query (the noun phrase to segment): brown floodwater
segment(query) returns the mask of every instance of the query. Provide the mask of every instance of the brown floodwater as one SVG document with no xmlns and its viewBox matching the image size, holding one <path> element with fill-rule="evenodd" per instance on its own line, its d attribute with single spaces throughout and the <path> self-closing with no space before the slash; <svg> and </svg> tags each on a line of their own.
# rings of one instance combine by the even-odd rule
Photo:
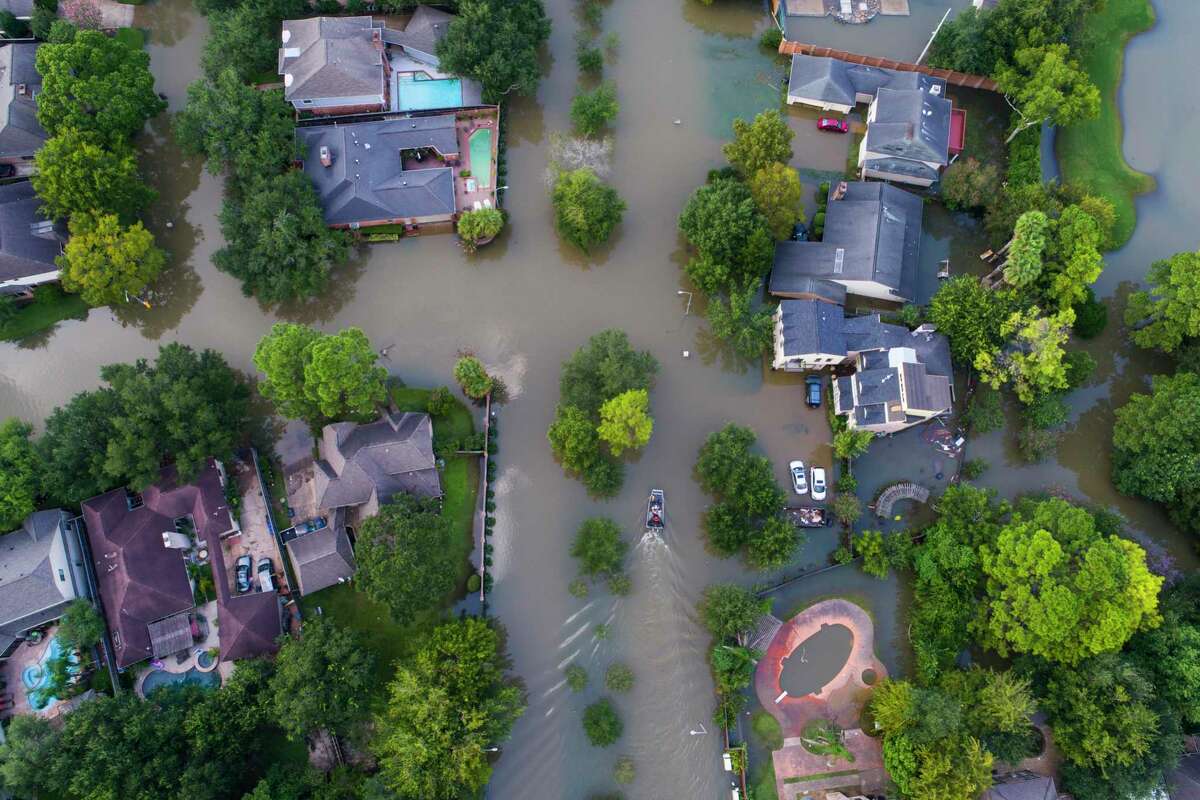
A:
<svg viewBox="0 0 1200 800">
<path fill-rule="evenodd" d="M 576 80 L 573 38 L 579 24 L 574 0 L 548 0 L 554 27 L 539 96 L 510 105 L 507 203 L 512 223 L 500 239 L 471 258 L 447 236 L 432 236 L 375 246 L 338 273 L 328 296 L 312 305 L 271 310 L 242 295 L 238 282 L 212 268 L 211 255 L 219 245 L 220 181 L 177 153 L 165 114 L 146 133 L 144 165 L 160 195 L 150 222 L 174 257 L 153 308 L 99 309 L 24 343 L 0 343 L 0 416 L 17 415 L 39 424 L 54 406 L 97 384 L 99 364 L 151 356 L 169 340 L 220 350 L 235 367 L 249 371 L 254 345 L 276 319 L 303 321 L 331 330 L 356 324 L 389 353 L 388 370 L 411 384 L 448 384 L 456 353 L 469 348 L 503 376 L 512 394 L 501 421 L 493 610 L 506 627 L 515 669 L 526 682 L 530 707 L 505 746 L 488 795 L 493 798 L 580 798 L 612 787 L 612 765 L 621 754 L 634 757 L 639 775 L 628 793 L 635 797 L 718 797 L 729 785 L 710 718 L 714 704 L 703 633 L 692 608 L 704 586 L 716 580 L 754 581 L 736 560 L 722 561 L 706 554 L 698 522 L 707 501 L 691 477 L 696 452 L 706 435 L 731 420 L 755 429 L 784 486 L 789 458 L 828 458 L 825 429 L 805 423 L 798 380 L 745 367 L 714 342 L 696 311 L 685 317 L 677 214 L 706 171 L 718 165 L 731 122 L 777 103 L 780 67 L 756 46 L 757 36 L 769 23 L 760 3 L 726 0 L 707 7 L 692 0 L 614 1 L 606 5 L 604 28 L 620 35 L 619 57 L 607 71 L 620 88 L 621 115 L 616 126 L 612 181 L 629 205 L 625 220 L 608 247 L 587 259 L 557 241 L 543 178 L 549 132 L 565 129 Z M 560 363 L 592 334 L 618 326 L 663 365 L 651 398 L 657 427 L 649 447 L 629 465 L 625 491 L 610 502 L 595 502 L 555 464 L 544 436 L 555 406 Z M 1197 163 L 1179 162 L 1157 113 L 1166 58 L 1194 60 L 1185 32 L 1200 29 L 1200 9 L 1176 3 L 1162 9 L 1159 28 L 1131 45 L 1127 86 L 1129 153 L 1137 167 L 1157 173 L 1170 162 L 1172 171 L 1139 206 L 1145 221 L 1128 247 L 1111 257 L 1101 288 L 1111 295 L 1122 281 L 1139 280 L 1151 260 L 1195 245 Z M 1139 386 L 1153 362 L 1122 344 L 1115 325 L 1093 347 L 1102 364 L 1099 382 L 1076 398 L 1077 430 L 1064 443 L 1059 461 L 1039 467 L 990 471 L 996 485 L 1008 493 L 1056 482 L 1096 502 L 1117 505 L 1137 524 L 1181 553 L 1190 550 L 1152 506 L 1116 496 L 1108 480 L 1106 456 L 1112 405 Z M 195 76 L 207 25 L 187 0 L 158 0 L 137 8 L 138 24 L 149 29 L 152 70 L 176 112 Z M 600 590 L 580 601 L 565 591 L 575 569 L 568 544 L 581 520 L 602 513 L 626 526 L 634 593 L 619 600 Z M 587 745 L 579 722 L 584 706 L 601 694 L 603 668 L 617 659 L 633 667 L 638 683 L 617 701 L 626 735 L 604 751 Z M 914 56 L 928 36 L 931 0 L 913 0 L 914 18 L 878 20 L 858 31 L 823 21 L 832 35 L 876 39 L 883 54 Z M 796 164 L 820 172 L 838 170 L 845 157 L 831 142 L 798 138 Z M 645 492 L 656 486 L 666 490 L 669 523 L 663 538 L 640 541 Z M 818 591 L 872 591 L 899 604 L 899 590 L 847 570 L 834 572 Z M 573 696 L 563 683 L 561 669 L 573 661 L 589 668 L 592 688 Z M 1195 102 L 1176 102 L 1174 133 L 1200 131 Z M 955 233 L 940 222 L 926 240 L 953 253 Z M 987 456 L 996 466 L 1013 461 L 1000 441 Z M 595 638 L 597 623 L 610 624 L 607 638 Z"/>
</svg>

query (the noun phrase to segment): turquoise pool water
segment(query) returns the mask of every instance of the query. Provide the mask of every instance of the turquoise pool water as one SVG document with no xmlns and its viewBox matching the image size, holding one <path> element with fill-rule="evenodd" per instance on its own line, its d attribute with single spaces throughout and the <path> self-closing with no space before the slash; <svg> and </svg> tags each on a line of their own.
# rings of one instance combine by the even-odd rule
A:
<svg viewBox="0 0 1200 800">
<path fill-rule="evenodd" d="M 161 670 L 152 671 L 144 679 L 142 685 L 142 696 L 148 696 L 157 689 L 170 685 L 191 684 L 200 686 L 204 688 L 217 688 L 221 683 L 220 675 L 214 670 L 210 672 L 201 672 L 193 667 L 185 672 L 179 673 L 171 673 Z"/>
<path fill-rule="evenodd" d="M 28 665 L 21 673 L 21 679 L 26 691 L 29 706 L 35 710 L 44 710 L 54 705 L 59 699 L 45 696 L 44 687 L 49 683 L 50 677 L 49 662 L 62 656 L 63 651 L 58 639 L 55 637 L 50 639 L 48 646 L 41 659 L 37 664 Z M 73 673 L 78 672 L 79 666 L 71 666 L 78 663 L 78 657 L 73 656 L 67 670 Z"/>
<path fill-rule="evenodd" d="M 462 91 L 460 79 L 420 80 L 406 79 L 402 76 L 398 81 L 398 109 L 404 111 L 411 111 L 450 108 L 462 107 Z"/>
<path fill-rule="evenodd" d="M 476 180 L 480 188 L 490 188 L 491 184 L 492 160 L 492 129 L 478 129 L 470 135 L 469 146 L 471 169 L 471 174 Z"/>
</svg>

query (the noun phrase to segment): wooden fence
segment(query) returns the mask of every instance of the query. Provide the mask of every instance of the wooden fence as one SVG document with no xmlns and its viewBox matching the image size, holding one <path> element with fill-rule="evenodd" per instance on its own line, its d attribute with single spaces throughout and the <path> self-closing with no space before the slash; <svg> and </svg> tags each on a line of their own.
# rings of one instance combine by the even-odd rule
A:
<svg viewBox="0 0 1200 800">
<path fill-rule="evenodd" d="M 874 67 L 911 72 L 918 72 L 945 80 L 947 84 L 968 88 L 999 92 L 999 87 L 991 78 L 878 57 L 862 55 L 827 47 L 804 43 L 784 40 L 778 48 L 781 55 L 804 55 L 834 58 L 851 63 Z"/>
</svg>

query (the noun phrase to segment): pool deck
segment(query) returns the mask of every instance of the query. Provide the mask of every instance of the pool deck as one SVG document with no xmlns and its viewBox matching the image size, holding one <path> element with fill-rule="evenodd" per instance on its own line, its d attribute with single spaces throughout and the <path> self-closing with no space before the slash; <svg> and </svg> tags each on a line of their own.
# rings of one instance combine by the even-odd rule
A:
<svg viewBox="0 0 1200 800">
<path fill-rule="evenodd" d="M 492 207 L 497 207 L 496 197 L 498 138 L 498 113 L 494 110 L 485 110 L 466 118 L 455 121 L 460 155 L 460 164 L 455 171 L 455 192 L 456 206 L 460 214 L 474 209 L 474 205 L 477 201 L 486 206 L 485 201 L 491 202 Z M 487 188 L 476 186 L 475 192 L 469 191 L 467 185 L 469 179 L 460 177 L 459 173 L 463 170 L 475 171 L 472 165 L 470 143 L 471 134 L 480 129 L 492 129 L 492 142 L 490 172 L 492 185 Z"/>
<path fill-rule="evenodd" d="M 0 676 L 5 680 L 5 687 L 0 694 L 12 695 L 13 707 L 0 713 L 0 717 L 8 717 L 14 715 L 26 715 L 40 713 L 29 705 L 28 692 L 22 680 L 22 673 L 28 666 L 40 663 L 57 628 L 53 628 L 37 645 L 30 645 L 26 642 L 21 643 L 9 658 L 5 660 L 0 668 Z"/>
<path fill-rule="evenodd" d="M 136 683 L 136 692 L 139 697 L 143 697 L 142 686 L 146 677 L 153 672 L 162 671 L 175 674 L 186 672 L 194 667 L 201 672 L 208 672 L 217 668 L 223 679 L 227 679 L 233 665 L 227 662 L 215 663 L 206 668 L 200 666 L 197 662 L 196 655 L 198 651 L 218 647 L 218 627 L 215 623 L 218 619 L 218 603 L 214 600 L 196 608 L 196 613 L 204 617 L 208 622 L 207 636 L 204 640 L 195 642 L 188 652 L 188 657 L 181 664 L 174 655 L 163 659 L 163 670 L 157 670 L 150 666 L 138 675 Z"/>
</svg>

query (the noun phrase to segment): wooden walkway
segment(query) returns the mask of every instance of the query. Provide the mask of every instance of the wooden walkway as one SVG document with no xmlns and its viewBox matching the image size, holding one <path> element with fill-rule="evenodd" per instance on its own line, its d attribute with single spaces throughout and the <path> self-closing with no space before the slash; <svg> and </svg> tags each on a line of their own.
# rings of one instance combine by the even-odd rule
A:
<svg viewBox="0 0 1200 800">
<path fill-rule="evenodd" d="M 784 40 L 779 47 L 779 53 L 785 55 L 805 55 L 834 58 L 851 63 L 908 72 L 917 72 L 944 79 L 947 84 L 968 88 L 999 92 L 998 85 L 991 78 L 878 57 L 862 55 L 836 49 L 804 43 Z"/>
<path fill-rule="evenodd" d="M 883 518 L 890 517 L 895 503 L 906 499 L 924 503 L 928 501 L 930 494 L 930 490 L 923 486 L 909 482 L 903 482 L 892 485 L 883 491 L 876 502 L 875 512 L 878 517 Z"/>
</svg>

